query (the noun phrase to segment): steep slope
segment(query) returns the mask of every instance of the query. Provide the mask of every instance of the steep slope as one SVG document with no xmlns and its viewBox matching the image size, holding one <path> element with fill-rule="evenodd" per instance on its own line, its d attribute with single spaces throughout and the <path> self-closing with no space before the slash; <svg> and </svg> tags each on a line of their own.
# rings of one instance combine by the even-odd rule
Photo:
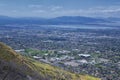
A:
<svg viewBox="0 0 120 80">
<path fill-rule="evenodd" d="M 80 75 L 71 73 L 55 67 L 51 66 L 50 65 L 39 62 L 36 61 L 29 58 L 26 58 L 18 54 L 13 50 L 9 47 L 2 43 L 0 43 L 0 80 L 101 80 L 97 78 L 96 78 L 86 75 Z"/>
<path fill-rule="evenodd" d="M 28 65 L 28 63 L 27 59 L 26 59 L 20 55 L 18 54 L 13 50 L 9 47 L 5 45 L 2 43 L 0 43 L 0 80 L 40 80 L 41 76 L 40 75 L 39 76 L 37 72 L 31 69 L 31 66 Z"/>
</svg>

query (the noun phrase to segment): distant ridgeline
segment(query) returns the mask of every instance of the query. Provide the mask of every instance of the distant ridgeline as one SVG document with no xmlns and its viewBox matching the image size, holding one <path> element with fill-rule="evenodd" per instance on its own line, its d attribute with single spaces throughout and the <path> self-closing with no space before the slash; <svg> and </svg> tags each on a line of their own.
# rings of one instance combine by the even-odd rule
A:
<svg viewBox="0 0 120 80">
<path fill-rule="evenodd" d="M 76 25 L 81 24 L 94 24 L 103 23 L 107 23 L 112 22 L 107 19 L 95 18 L 90 17 L 76 16 L 65 16 L 48 19 L 42 18 L 36 18 L 32 17 L 34 18 L 29 17 L 23 18 L 15 18 L 4 16 L 0 16 L 0 25 L 5 25 L 10 24 L 14 25 L 15 24 L 23 24 L 21 25 L 28 24 L 34 24 L 38 25 L 36 24 L 43 25 L 64 25 L 68 24 L 69 25 L 73 25 L 78 24 Z"/>
</svg>

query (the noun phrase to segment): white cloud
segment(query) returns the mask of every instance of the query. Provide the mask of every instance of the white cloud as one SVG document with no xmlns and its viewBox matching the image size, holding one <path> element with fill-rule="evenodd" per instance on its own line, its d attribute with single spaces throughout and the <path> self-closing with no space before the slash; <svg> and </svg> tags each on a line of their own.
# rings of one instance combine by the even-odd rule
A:
<svg viewBox="0 0 120 80">
<path fill-rule="evenodd" d="M 62 9 L 64 7 L 58 6 L 53 6 L 52 8 L 51 6 L 51 11 L 54 11 Z"/>
<path fill-rule="evenodd" d="M 17 13 L 19 14 L 20 13 L 26 16 L 35 16 L 46 17 L 50 17 L 65 16 L 83 16 L 98 17 L 120 17 L 120 6 L 116 6 L 104 7 L 96 7 L 85 9 L 68 9 L 61 6 L 53 6 L 55 5 L 49 6 L 35 5 L 29 5 L 29 9 L 26 11 L 22 13 L 21 12 L 23 11 L 17 10 L 10 10 L 13 12 L 11 13 L 13 16 L 13 13 L 17 14 Z"/>
<path fill-rule="evenodd" d="M 111 6 L 109 7 L 97 7 L 86 9 L 79 9 L 67 10 L 63 10 L 65 9 L 58 11 L 57 11 L 52 12 L 56 15 L 66 15 L 79 16 L 85 16 L 98 17 L 110 17 L 119 16 L 120 17 L 118 14 L 120 14 L 120 6 Z"/>
<path fill-rule="evenodd" d="M 43 13 L 47 11 L 43 10 L 34 10 L 31 12 L 36 13 Z"/>
<path fill-rule="evenodd" d="M 96 12 L 105 13 L 118 12 L 120 11 L 120 6 L 113 6 L 109 7 L 101 7 L 91 8 L 87 10 L 89 11 L 93 12 L 91 11 Z"/>
<path fill-rule="evenodd" d="M 43 6 L 41 5 L 36 4 L 32 4 L 27 6 L 29 7 L 27 8 L 41 8 Z"/>
<path fill-rule="evenodd" d="M 11 12 L 15 13 L 19 11 L 16 10 L 11 10 Z"/>
</svg>

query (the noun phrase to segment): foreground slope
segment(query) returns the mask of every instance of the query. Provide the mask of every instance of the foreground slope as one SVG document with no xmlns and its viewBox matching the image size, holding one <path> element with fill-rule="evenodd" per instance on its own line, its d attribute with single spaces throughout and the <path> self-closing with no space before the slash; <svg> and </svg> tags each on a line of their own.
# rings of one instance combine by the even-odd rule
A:
<svg viewBox="0 0 120 80">
<path fill-rule="evenodd" d="M 80 75 L 71 73 L 58 68 L 52 66 L 44 63 L 38 62 L 29 58 L 26 58 L 18 54 L 13 50 L 9 47 L 2 43 L 0 43 L 0 80 L 99 80 L 101 79 L 96 78 L 86 75 Z"/>
</svg>

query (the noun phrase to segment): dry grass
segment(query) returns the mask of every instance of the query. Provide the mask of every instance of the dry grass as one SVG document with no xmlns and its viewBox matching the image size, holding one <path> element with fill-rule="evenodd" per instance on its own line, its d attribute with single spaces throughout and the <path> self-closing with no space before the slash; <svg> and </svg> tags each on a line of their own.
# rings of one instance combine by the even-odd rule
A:
<svg viewBox="0 0 120 80">
<path fill-rule="evenodd" d="M 56 67 L 54 67 L 48 64 L 43 63 L 33 60 L 29 58 L 26 58 L 16 53 L 14 50 L 2 43 L 0 43 L 0 59 L 4 60 L 10 62 L 8 61 L 13 61 L 16 65 L 17 67 L 18 65 L 18 70 L 20 67 L 21 71 L 22 69 L 24 73 L 28 75 L 34 75 L 34 71 L 35 72 L 39 73 L 37 74 L 43 77 L 44 78 L 48 78 L 50 80 L 101 80 L 98 78 L 93 77 L 86 75 L 81 75 L 68 72 Z"/>
</svg>

